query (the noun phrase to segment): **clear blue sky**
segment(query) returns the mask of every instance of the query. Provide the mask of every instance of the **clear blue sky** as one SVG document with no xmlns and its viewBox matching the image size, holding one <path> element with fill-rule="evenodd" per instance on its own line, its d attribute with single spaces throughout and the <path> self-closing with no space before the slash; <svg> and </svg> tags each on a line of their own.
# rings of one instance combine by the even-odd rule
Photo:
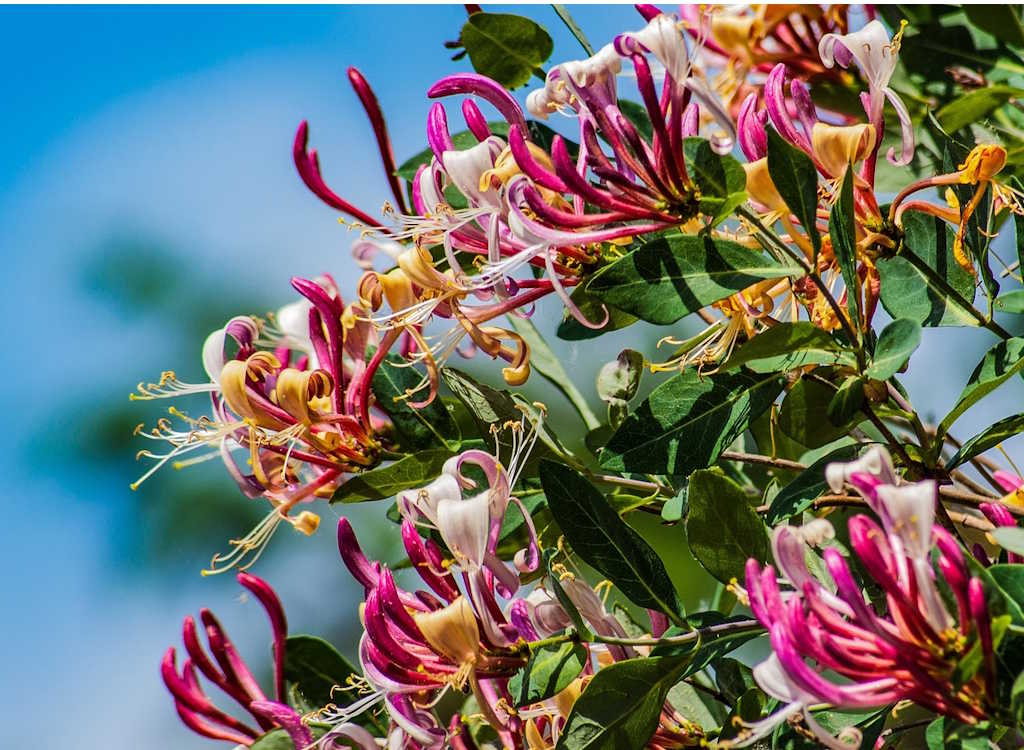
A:
<svg viewBox="0 0 1024 750">
<path fill-rule="evenodd" d="M 180 617 L 206 603 L 221 614 L 248 653 L 266 648 L 267 634 L 253 607 L 239 603 L 231 580 L 200 580 L 195 573 L 205 560 L 189 558 L 186 564 L 148 571 L 131 541 L 140 531 L 138 509 L 121 499 L 136 470 L 95 466 L 86 448 L 105 439 L 84 416 L 120 407 L 133 384 L 171 366 L 196 375 L 200 340 L 184 342 L 174 316 L 141 314 L 82 270 L 98 258 L 117 268 L 132 259 L 110 255 L 110 239 L 128 235 L 172 248 L 164 263 L 153 262 L 149 296 L 166 292 L 185 318 L 197 299 L 226 296 L 260 300 L 254 313 L 287 301 L 289 276 L 331 270 L 350 286 L 349 240 L 332 213 L 306 194 L 289 160 L 296 123 L 309 117 L 328 181 L 372 211 L 387 198 L 369 133 L 345 80 L 345 66 L 357 63 L 375 86 L 386 109 L 400 159 L 422 149 L 427 86 L 443 74 L 468 68 L 468 61 L 453 63 L 441 42 L 455 38 L 465 15 L 461 6 L 297 7 L 88 7 L 0 8 L 0 103 L 0 242 L 6 281 L 1 310 L 10 333 L 3 349 L 5 523 L 0 529 L 0 562 L 4 617 L 0 619 L 1 699 L 6 720 L 0 724 L 0 747 L 34 747 L 40 744 L 103 750 L 201 747 L 179 726 L 159 682 L 156 667 L 164 647 L 177 641 Z M 274 540 L 281 552 L 256 571 L 281 584 L 295 630 L 354 622 L 354 602 L 340 572 L 307 574 L 312 568 L 336 570 L 328 516 L 323 531 L 305 545 L 285 535 Z M 952 336 L 953 350 L 937 351 L 930 333 L 924 338 L 938 369 L 920 368 L 910 379 L 924 403 L 947 406 L 988 341 L 976 335 Z M 573 8 L 595 47 L 641 23 L 630 6 Z M 554 61 L 579 57 L 581 52 L 548 5 L 522 10 L 548 26 L 556 42 Z M 566 359 L 611 359 L 626 342 L 621 336 L 602 339 L 597 353 L 564 347 Z M 190 499 L 168 490 L 138 497 L 186 516 Z M 193 353 L 183 362 L 164 358 L 187 344 Z M 173 523 L 164 544 L 176 545 Z M 353 512 L 381 515 L 379 507 Z"/>
</svg>

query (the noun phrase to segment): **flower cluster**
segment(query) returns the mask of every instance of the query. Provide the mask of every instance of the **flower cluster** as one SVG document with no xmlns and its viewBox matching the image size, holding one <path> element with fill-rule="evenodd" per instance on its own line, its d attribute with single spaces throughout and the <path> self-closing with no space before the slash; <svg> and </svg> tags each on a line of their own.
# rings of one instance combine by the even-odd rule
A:
<svg viewBox="0 0 1024 750">
<path fill-rule="evenodd" d="M 355 67 L 347 75 L 373 133 L 392 198 L 377 213 L 356 206 L 331 187 L 303 121 L 291 150 L 300 179 L 352 231 L 353 277 L 292 278 L 298 299 L 272 315 L 235 317 L 209 336 L 202 349 L 204 382 L 187 383 L 171 371 L 137 389 L 135 400 L 208 396 L 202 417 L 178 407 L 139 436 L 162 447 L 139 452 L 153 462 L 133 488 L 161 468 L 221 458 L 245 497 L 269 504 L 269 514 L 203 572 L 252 567 L 283 520 L 306 536 L 315 533 L 326 501 L 388 500 L 406 560 L 391 567 L 365 554 L 347 517 L 336 527 L 341 560 L 360 587 L 358 665 L 339 678 L 326 707 L 301 701 L 303 661 L 289 660 L 284 612 L 269 586 L 245 572 L 238 579 L 266 607 L 274 633 L 274 701 L 266 697 L 213 616 L 204 610 L 205 648 L 190 617 L 184 622 L 185 666 L 169 650 L 161 671 L 184 723 L 205 736 L 245 745 L 282 729 L 296 748 L 430 749 L 746 746 L 790 732 L 837 750 L 859 744 L 876 721 L 880 748 L 893 733 L 912 731 L 899 710 L 911 702 L 946 734 L 1019 731 L 1024 704 L 1009 688 L 1024 626 L 1024 542 L 1015 528 L 1024 481 L 983 454 L 1024 429 L 1024 415 L 1009 416 L 965 442 L 949 434 L 961 414 L 1024 368 L 1024 345 L 994 315 L 1024 312 L 1021 290 L 999 292 L 1018 264 L 994 271 L 995 236 L 1005 219 L 1024 232 L 1024 119 L 1013 80 L 978 93 L 978 71 L 923 72 L 927 33 L 946 34 L 974 11 L 938 9 L 908 24 L 895 11 L 871 6 L 682 6 L 676 13 L 638 4 L 636 26 L 596 47 L 567 19 L 586 54 L 541 68 L 550 50 L 540 25 L 473 7 L 459 40 L 475 70 L 443 76 L 427 90 L 426 148 L 399 166 L 378 96 Z M 950 412 L 934 426 L 919 417 L 902 378 L 926 328 L 955 325 L 998 336 Z M 596 393 L 609 405 L 607 421 L 594 414 L 578 384 L 576 351 L 562 358 L 540 333 L 550 304 L 557 306 L 559 337 L 580 342 L 642 321 L 661 326 L 668 355 L 627 349 L 600 370 Z M 587 433 L 561 441 L 528 390 L 542 377 L 554 384 L 578 413 Z M 1018 48 L 1022 41 L 987 16 L 974 31 L 993 40 L 969 60 Z M 496 386 L 455 369 L 455 356 L 496 361 Z M 242 706 L 253 720 L 237 720 L 206 697 L 200 675 Z M 734 649 L 758 635 L 771 654 L 751 669 Z M 659 557 L 650 519 L 686 531 Z M 873 712 L 872 717 L 838 729 L 833 709 Z M 644 374 L 670 373 L 636 405 Z"/>
</svg>

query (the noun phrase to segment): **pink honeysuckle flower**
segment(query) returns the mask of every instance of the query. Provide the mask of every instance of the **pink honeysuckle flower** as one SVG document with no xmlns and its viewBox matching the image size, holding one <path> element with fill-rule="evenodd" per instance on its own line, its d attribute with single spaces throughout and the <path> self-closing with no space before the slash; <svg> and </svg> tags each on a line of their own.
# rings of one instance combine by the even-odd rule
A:
<svg viewBox="0 0 1024 750">
<path fill-rule="evenodd" d="M 979 508 L 987 519 L 996 527 L 1016 527 L 1017 523 L 1012 513 L 1008 510 L 1006 506 L 1000 502 L 994 502 L 992 503 L 982 503 Z M 1021 555 L 1008 551 L 1008 562 L 1012 564 L 1022 563 L 1024 560 Z M 1010 475 L 1003 479 L 1016 480 L 1020 479 L 1014 475 Z M 987 560 L 987 556 L 981 555 L 980 559 Z M 1003 485 L 1003 481 L 996 479 Z M 1008 472 L 1002 472 L 1004 475 Z M 1012 493 L 1016 493 L 1015 489 Z"/>
<path fill-rule="evenodd" d="M 971 724 L 986 716 L 985 704 L 993 699 L 994 657 L 991 624 L 981 580 L 971 575 L 961 547 L 947 530 L 933 526 L 937 490 L 933 481 L 899 484 L 886 451 L 874 449 L 854 463 L 830 465 L 826 474 L 832 487 L 850 483 L 861 493 L 882 521 L 882 526 L 863 514 L 848 521 L 850 545 L 864 570 L 886 593 L 886 614 L 869 605 L 845 558 L 832 546 L 823 550 L 824 563 L 835 587 L 829 587 L 809 570 L 805 558 L 806 544 L 819 544 L 832 535 L 821 519 L 804 528 L 780 526 L 772 532 L 775 563 L 791 589 L 781 588 L 775 568 L 750 560 L 747 565 L 746 590 L 753 613 L 771 634 L 772 656 L 755 669 L 755 678 L 763 690 L 787 705 L 768 718 L 749 725 L 731 746 L 746 746 L 771 732 L 779 723 L 799 714 L 822 743 L 840 750 L 853 736 L 830 737 L 815 721 L 809 708 L 821 704 L 850 708 L 878 707 L 908 699 L 927 709 Z M 980 643 L 984 666 L 964 685 L 955 691 L 952 682 L 958 661 L 976 643 Z M 952 617 L 939 594 L 930 560 L 933 556 L 957 604 L 957 618 Z M 825 669 L 846 679 L 838 683 L 823 673 Z"/>
<path fill-rule="evenodd" d="M 364 386 L 374 373 L 365 363 L 367 348 L 376 343 L 376 334 L 357 307 L 345 306 L 331 277 L 324 276 L 314 281 L 296 278 L 292 283 L 303 298 L 283 308 L 270 322 L 240 315 L 207 337 L 202 356 L 209 382 L 193 386 L 179 381 L 173 372 L 164 373 L 159 383 L 140 385 L 134 399 L 169 398 L 198 393 L 209 393 L 213 414 L 194 419 L 173 406 L 170 413 L 185 424 L 181 429 L 165 418 L 152 431 L 136 430 L 139 436 L 171 446 L 167 453 L 139 452 L 156 461 L 134 485 L 133 489 L 169 461 L 178 467 L 220 456 L 246 496 L 266 498 L 274 508 L 249 535 L 232 542 L 233 552 L 215 558 L 209 572 L 220 572 L 236 565 L 247 567 L 255 561 L 283 519 L 305 535 L 315 532 L 320 517 L 306 510 L 292 515 L 291 510 L 318 497 L 330 497 L 346 476 L 377 464 L 380 445 L 375 435 L 384 423 L 369 415 L 369 391 Z"/>
<path fill-rule="evenodd" d="M 185 618 L 183 628 L 184 647 L 188 655 L 179 673 L 175 648 L 168 649 L 161 664 L 162 678 L 174 700 L 176 710 L 185 725 L 198 734 L 248 747 L 262 734 L 276 727 L 281 727 L 287 732 L 296 748 L 306 748 L 314 742 L 311 732 L 302 722 L 302 716 L 285 703 L 284 665 L 287 624 L 281 603 L 273 589 L 264 580 L 245 573 L 238 573 L 238 580 L 262 605 L 270 621 L 273 634 L 274 700 L 267 698 L 249 668 L 241 658 L 219 622 L 209 610 L 201 609 L 200 618 L 209 645 L 204 649 L 199 637 L 195 620 L 190 616 Z M 199 680 L 199 673 L 251 714 L 256 726 L 243 722 L 220 709 L 207 696 Z"/>
</svg>

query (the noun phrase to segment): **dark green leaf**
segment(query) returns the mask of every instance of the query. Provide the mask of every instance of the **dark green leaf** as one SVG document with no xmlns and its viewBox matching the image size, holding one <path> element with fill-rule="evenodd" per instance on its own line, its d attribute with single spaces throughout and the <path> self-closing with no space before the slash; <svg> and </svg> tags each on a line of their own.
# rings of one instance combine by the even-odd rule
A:
<svg viewBox="0 0 1024 750">
<path fill-rule="evenodd" d="M 549 461 L 540 463 L 539 475 L 551 512 L 574 552 L 605 576 L 637 605 L 658 610 L 678 621 L 682 607 L 662 562 L 644 539 L 625 523 L 600 492 L 577 472 L 567 466 Z"/>
<path fill-rule="evenodd" d="M 966 441 L 953 457 L 947 463 L 947 469 L 955 468 L 1024 430 L 1024 414 L 1017 414 L 998 421 L 978 434 Z"/>
<path fill-rule="evenodd" d="M 541 550 L 544 563 L 544 568 L 547 574 L 547 583 L 558 602 L 566 612 L 577 632 L 583 640 L 588 640 L 591 636 L 590 630 L 573 602 L 561 585 L 559 573 L 554 568 L 556 555 L 562 554 L 553 548 Z"/>
<path fill-rule="evenodd" d="M 523 417 L 522 407 L 532 412 L 524 401 L 515 399 L 507 390 L 498 390 L 478 382 L 469 375 L 451 367 L 444 367 L 442 371 L 442 379 L 455 396 L 466 406 L 477 424 L 479 434 L 491 439 L 491 425 L 498 426 L 497 441 L 504 451 L 512 451 L 511 432 L 503 427 L 507 422 L 519 422 Z M 529 465 L 535 465 L 536 461 L 545 456 L 560 455 L 565 453 L 552 432 L 535 417 L 540 438 L 529 459 Z"/>
<path fill-rule="evenodd" d="M 734 578 L 743 579 L 747 559 L 767 560 L 769 553 L 768 539 L 764 525 L 742 489 L 732 481 L 710 470 L 701 470 L 694 473 L 690 478 L 688 489 L 688 508 L 686 528 L 690 549 L 701 565 L 720 581 L 727 583 Z"/>
<path fill-rule="evenodd" d="M 395 355 L 388 355 L 373 376 L 371 386 L 377 404 L 391 419 L 402 445 L 414 449 L 419 449 L 437 445 L 457 447 L 459 435 L 457 427 L 442 400 L 438 398 L 428 405 L 420 408 L 412 408 L 409 402 L 424 397 L 425 389 L 410 397 L 408 393 L 419 386 L 423 378 L 422 374 Z"/>
<path fill-rule="evenodd" d="M 750 422 L 768 409 L 783 388 L 781 378 L 775 375 L 757 375 L 743 371 L 727 374 L 702 375 L 693 368 L 668 380 L 656 388 L 625 421 L 608 442 L 600 457 L 601 466 L 609 470 L 685 475 L 696 469 L 708 467 L 745 430 Z"/>
<path fill-rule="evenodd" d="M 294 744 L 285 730 L 279 728 L 266 733 L 257 739 L 249 746 L 251 750 L 305 750 L 302 748 L 295 748 Z M 312 723 L 307 724 L 316 740 L 326 733 L 328 727 L 319 725 Z"/>
<path fill-rule="evenodd" d="M 319 709 L 331 703 L 346 705 L 345 697 L 351 694 L 332 690 L 335 686 L 348 687 L 348 677 L 359 677 L 360 673 L 332 645 L 317 637 L 306 635 L 294 635 L 286 639 L 284 670 L 285 679 L 295 687 L 307 705 Z"/>
<path fill-rule="evenodd" d="M 1016 564 L 996 564 L 988 567 L 987 571 L 1004 596 L 1024 608 L 1024 565 Z"/>
<path fill-rule="evenodd" d="M 831 211 L 829 222 L 829 234 L 835 255 L 840 267 L 847 293 L 846 298 L 847 308 L 852 321 L 861 321 L 861 298 L 859 281 L 857 273 L 856 246 L 856 225 L 854 217 L 853 180 L 854 170 L 852 165 L 846 170 L 838 198 Z"/>
<path fill-rule="evenodd" d="M 847 378 L 831 398 L 827 408 L 827 418 L 834 425 L 847 425 L 857 417 L 865 398 L 864 391 L 865 379 L 859 376 Z"/>
<path fill-rule="evenodd" d="M 755 372 L 783 372 L 809 365 L 855 364 L 855 358 L 825 331 L 808 321 L 780 323 L 768 328 L 744 344 L 720 367 L 720 371 L 730 371 L 744 364 Z"/>
<path fill-rule="evenodd" d="M 425 486 L 439 475 L 445 461 L 453 455 L 450 450 L 439 448 L 416 451 L 386 466 L 382 466 L 363 473 L 354 475 L 341 485 L 330 501 L 350 503 L 389 498 L 404 490 Z"/>
<path fill-rule="evenodd" d="M 525 85 L 536 72 L 542 77 L 539 69 L 551 54 L 553 47 L 552 39 L 544 28 L 530 19 L 518 15 L 478 12 L 470 15 L 460 34 L 460 40 L 467 51 L 474 70 L 495 80 L 510 89 Z"/>
<path fill-rule="evenodd" d="M 1021 21 L 1019 6 L 1008 4 L 965 4 L 963 8 L 966 15 L 971 24 L 992 35 L 1002 42 L 1024 48 L 1024 26 Z M 958 128 L 946 128 L 951 131 Z"/>
<path fill-rule="evenodd" d="M 816 448 L 824 446 L 843 436 L 847 431 L 849 424 L 834 424 L 829 415 L 829 407 L 836 393 L 835 389 L 820 381 L 803 378 L 797 381 L 783 400 L 778 417 L 778 426 L 787 436 L 809 448 Z"/>
<path fill-rule="evenodd" d="M 907 260 L 898 256 L 893 258 L 880 260 L 877 265 L 881 278 L 881 301 L 887 312 L 894 318 L 910 318 L 926 326 L 977 326 L 977 321 L 962 303 L 954 299 L 949 299 L 943 290 L 932 288 L 932 282 Z M 952 253 L 953 233 L 941 219 L 909 210 L 902 218 L 905 237 L 903 252 L 912 252 L 947 281 L 968 304 L 974 301 L 975 283 L 972 275 L 959 266 Z"/>
<path fill-rule="evenodd" d="M 646 746 L 658 725 L 660 715 L 669 690 L 677 681 L 688 660 L 687 656 L 665 656 L 632 659 L 615 663 L 598 671 L 575 703 L 556 746 L 556 750 L 640 750 Z"/>
<path fill-rule="evenodd" d="M 544 646 L 532 652 L 527 665 L 509 681 L 508 689 L 512 696 L 514 706 L 518 708 L 544 700 L 558 694 L 568 686 L 580 673 L 589 660 L 588 652 L 582 644 L 569 642 Z"/>
<path fill-rule="evenodd" d="M 764 254 L 727 240 L 714 240 L 708 236 L 672 234 L 649 242 L 598 272 L 587 285 L 587 291 L 609 305 L 653 323 L 668 324 L 764 279 L 803 275 L 803 271 L 797 266 L 780 264 Z"/>
<path fill-rule="evenodd" d="M 865 373 L 868 377 L 879 380 L 886 380 L 896 374 L 906 363 L 911 355 L 920 344 L 921 334 L 920 324 L 911 319 L 901 318 L 890 323 L 880 334 L 873 359 Z"/>
<path fill-rule="evenodd" d="M 816 227 L 818 199 L 818 174 L 813 162 L 804 152 L 790 144 L 772 128 L 766 128 L 767 138 L 767 166 L 772 182 L 790 210 L 797 218 L 809 236 L 816 254 L 820 249 L 820 237 Z"/>
<path fill-rule="evenodd" d="M 653 127 L 650 121 L 646 108 L 640 104 L 632 101 L 620 99 L 618 105 L 620 110 L 626 118 L 646 140 L 650 141 L 653 137 Z"/>
<path fill-rule="evenodd" d="M 1024 89 L 1004 85 L 994 84 L 967 93 L 940 108 L 935 116 L 946 132 L 954 132 L 962 128 L 981 121 L 996 109 L 1002 106 L 1010 99 L 1024 95 Z M 1006 6 L 987 6 L 991 7 L 1008 7 Z"/>
<path fill-rule="evenodd" d="M 700 190 L 700 198 L 699 209 L 702 214 L 713 217 L 713 224 L 717 224 L 729 216 L 734 208 L 746 201 L 746 174 L 741 164 L 730 155 L 720 155 L 714 152 L 709 142 L 703 138 L 692 137 L 684 139 L 683 150 L 688 174 Z"/>
<path fill-rule="evenodd" d="M 973 372 L 953 409 L 944 417 L 938 428 L 938 434 L 943 435 L 964 412 L 1009 379 L 1024 370 L 1024 338 L 1012 338 L 998 343 L 986 353 Z"/>
<path fill-rule="evenodd" d="M 775 495 L 766 517 L 766 521 L 769 526 L 774 526 L 806 510 L 814 500 L 826 491 L 828 487 L 825 477 L 825 468 L 829 463 L 853 461 L 857 456 L 860 446 L 855 444 L 841 447 L 818 459 Z"/>
</svg>

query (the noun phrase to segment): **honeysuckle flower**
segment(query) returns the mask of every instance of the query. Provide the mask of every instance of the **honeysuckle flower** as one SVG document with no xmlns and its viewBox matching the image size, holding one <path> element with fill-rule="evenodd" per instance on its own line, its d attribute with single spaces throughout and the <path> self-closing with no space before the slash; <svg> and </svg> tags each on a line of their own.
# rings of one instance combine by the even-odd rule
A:
<svg viewBox="0 0 1024 750">
<path fill-rule="evenodd" d="M 986 715 L 985 705 L 993 700 L 994 658 L 991 623 L 981 579 L 972 576 L 960 546 L 948 531 L 933 525 L 937 492 L 933 481 L 899 484 L 887 452 L 877 447 L 854 463 L 829 466 L 828 479 L 832 487 L 848 482 L 860 492 L 882 521 L 881 527 L 866 515 L 856 515 L 848 523 L 850 546 L 865 571 L 885 593 L 885 615 L 867 603 L 847 561 L 834 546 L 823 549 L 822 557 L 833 585 L 827 585 L 811 572 L 806 561 L 806 544 L 822 542 L 831 535 L 818 527 L 807 531 L 784 525 L 774 529 L 772 547 L 775 564 L 793 590 L 780 589 L 775 568 L 750 560 L 747 565 L 746 588 L 753 615 L 769 630 L 773 654 L 753 673 L 760 687 L 787 705 L 769 717 L 748 726 L 732 745 L 745 746 L 770 733 L 779 723 L 800 713 L 814 735 L 827 747 L 844 748 L 852 737 L 833 738 L 816 723 L 809 708 L 819 704 L 850 708 L 878 707 L 905 700 L 966 723 L 975 723 Z M 954 689 L 953 675 L 960 658 L 975 644 L 980 642 L 984 666 L 963 685 Z M 932 555 L 957 604 L 957 618 L 952 617 L 938 592 Z M 825 669 L 846 679 L 841 684 L 822 673 Z"/>
<path fill-rule="evenodd" d="M 870 122 L 878 135 L 883 132 L 883 109 L 887 99 L 895 111 L 900 124 L 902 139 L 900 156 L 896 159 L 894 146 L 887 153 L 887 158 L 896 165 L 907 165 L 913 157 L 914 147 L 913 127 L 909 113 L 901 98 L 889 85 L 898 63 L 900 45 L 905 21 L 897 33 L 890 38 L 889 33 L 879 21 L 873 20 L 857 31 L 844 34 L 829 33 L 822 37 L 818 47 L 822 62 L 826 67 L 831 68 L 836 64 L 847 69 L 854 61 L 869 85 L 868 95 L 864 105 Z"/>
<path fill-rule="evenodd" d="M 376 464 L 380 446 L 376 435 L 384 424 L 370 417 L 368 383 L 374 372 L 365 364 L 367 348 L 376 342 L 375 333 L 356 309 L 343 303 L 330 276 L 315 281 L 294 278 L 293 285 L 304 299 L 286 307 L 270 322 L 239 316 L 209 336 L 203 348 L 203 362 L 210 381 L 195 386 L 179 382 L 173 373 L 165 373 L 158 384 L 140 385 L 134 399 L 170 398 L 195 393 L 209 393 L 213 414 L 195 419 L 173 406 L 170 413 L 185 425 L 179 430 L 169 419 L 161 419 L 153 431 L 136 430 L 140 436 L 171 446 L 165 454 L 142 450 L 140 456 L 156 459 L 154 464 L 132 487 L 172 460 L 177 467 L 219 456 L 246 496 L 267 498 L 273 509 L 251 533 L 232 542 L 232 552 L 214 557 L 209 573 L 254 563 L 282 520 L 308 536 L 316 530 L 320 517 L 309 511 L 290 513 L 299 505 L 319 497 L 330 497 L 346 476 Z M 240 467 L 236 453 L 244 455 L 248 473 Z"/>
<path fill-rule="evenodd" d="M 544 88 L 530 93 L 526 105 L 533 115 L 544 119 L 553 111 L 573 112 L 579 119 L 581 140 L 579 157 L 573 161 L 562 138 L 553 140 L 551 155 L 555 173 L 530 164 L 528 158 L 513 151 L 522 170 L 534 181 L 559 192 L 573 194 L 575 215 L 544 210 L 527 186 L 521 187 L 522 203 L 512 200 L 513 207 L 528 207 L 538 214 L 538 221 L 526 226 L 533 235 L 556 244 L 606 242 L 688 222 L 697 216 L 695 188 L 688 177 L 682 155 L 683 138 L 697 134 L 702 114 L 712 122 L 711 143 L 718 152 L 727 154 L 735 140 L 735 125 L 691 65 L 690 52 L 673 16 L 657 14 L 639 31 L 622 34 L 587 60 L 565 62 L 550 69 Z M 632 61 L 641 98 L 653 127 L 653 139 L 647 141 L 618 108 L 616 78 L 624 60 Z M 652 56 L 665 71 L 660 94 L 648 56 Z M 583 214 L 583 201 L 601 209 L 597 214 Z M 588 169 L 600 180 L 596 184 L 586 179 Z M 599 139 L 610 145 L 612 156 L 607 155 Z M 517 142 L 510 131 L 510 143 Z"/>
<path fill-rule="evenodd" d="M 195 620 L 190 616 L 185 617 L 183 628 L 183 641 L 188 657 L 178 672 L 176 649 L 169 648 L 161 663 L 162 678 L 174 700 L 176 710 L 185 725 L 198 734 L 248 747 L 262 734 L 276 727 L 282 727 L 289 735 L 296 748 L 305 748 L 313 743 L 312 733 L 302 722 L 302 717 L 285 702 L 284 664 L 287 621 L 279 599 L 271 587 L 264 580 L 245 573 L 238 573 L 238 582 L 260 602 L 267 614 L 273 634 L 274 700 L 268 699 L 215 616 L 207 608 L 200 611 L 200 619 L 208 644 L 205 649 L 200 640 Z M 206 694 L 199 680 L 200 674 L 252 715 L 256 726 L 243 722 L 220 709 Z"/>
<path fill-rule="evenodd" d="M 954 257 L 964 269 L 976 276 L 974 262 L 965 250 L 965 238 L 968 224 L 986 194 L 991 196 L 990 214 L 986 219 L 987 224 L 1004 209 L 1018 215 L 1024 215 L 1024 193 L 995 179 L 1005 166 L 1008 155 L 1002 146 L 991 144 L 979 144 L 973 148 L 955 172 L 921 179 L 904 188 L 890 204 L 889 219 L 900 226 L 904 212 L 911 210 L 930 214 L 957 225 L 953 248 Z M 943 207 L 921 200 L 906 200 L 913 194 L 925 188 L 958 185 L 975 186 L 975 191 L 965 206 L 961 206 L 952 190 L 947 190 L 948 207 Z"/>
</svg>

